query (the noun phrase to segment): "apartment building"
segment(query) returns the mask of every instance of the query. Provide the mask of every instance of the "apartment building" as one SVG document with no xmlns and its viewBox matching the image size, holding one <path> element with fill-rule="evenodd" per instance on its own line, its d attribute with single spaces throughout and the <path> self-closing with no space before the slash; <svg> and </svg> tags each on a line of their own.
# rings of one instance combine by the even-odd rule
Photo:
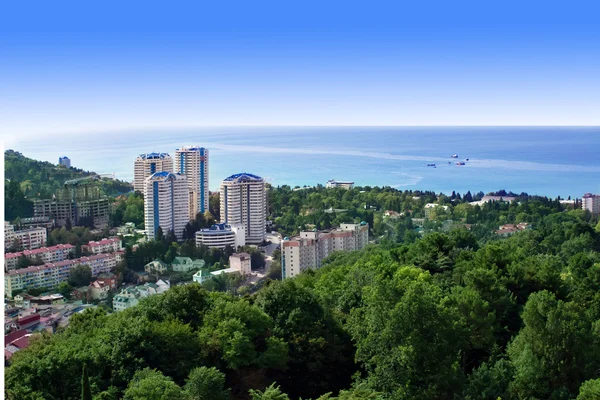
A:
<svg viewBox="0 0 600 400">
<path fill-rule="evenodd" d="M 23 249 L 30 250 L 39 248 L 45 245 L 47 240 L 47 230 L 43 227 L 35 227 L 15 231 L 14 226 L 5 221 L 5 249 L 9 249 L 12 247 L 16 240 Z"/>
<path fill-rule="evenodd" d="M 175 172 L 183 174 L 187 177 L 187 182 L 189 190 L 189 219 L 194 219 L 198 212 L 203 213 L 209 209 L 209 152 L 207 148 L 196 146 L 185 146 L 176 150 L 175 157 Z"/>
<path fill-rule="evenodd" d="M 32 250 L 25 250 L 21 252 L 9 253 L 5 253 L 5 269 L 9 270 L 16 268 L 19 258 L 23 256 L 33 261 L 39 259 L 44 263 L 50 263 L 62 261 L 68 259 L 69 255 L 73 253 L 75 246 L 68 244 L 61 244 L 51 247 L 45 247 Z"/>
<path fill-rule="evenodd" d="M 5 275 L 5 294 L 10 295 L 31 288 L 37 288 L 56 287 L 62 282 L 67 282 L 71 268 L 77 265 L 86 265 L 90 267 L 93 276 L 109 272 L 116 267 L 117 262 L 117 258 L 116 254 L 100 254 L 71 260 L 67 260 L 45 264 L 41 266 L 33 266 L 21 269 L 8 271 Z"/>
<path fill-rule="evenodd" d="M 165 236 L 169 231 L 173 231 L 178 240 L 183 240 L 183 232 L 189 219 L 189 191 L 186 176 L 179 173 L 161 172 L 157 172 L 146 179 L 145 183 L 144 198 L 144 208 L 145 226 L 147 235 L 150 240 L 155 239 L 160 226 Z"/>
<path fill-rule="evenodd" d="M 82 246 L 82 250 L 90 252 L 93 254 L 110 253 L 116 252 L 122 249 L 121 238 L 109 238 L 107 239 L 103 239 L 99 241 L 92 241 Z"/>
<path fill-rule="evenodd" d="M 265 182 L 261 177 L 247 173 L 240 173 L 231 176 L 222 181 L 220 192 L 221 222 L 233 226 L 243 226 L 245 230 L 245 239 L 246 243 L 255 244 L 261 243 L 264 239 L 266 226 L 266 197 Z"/>
<path fill-rule="evenodd" d="M 244 253 L 238 253 L 234 254 L 229 257 L 230 268 L 239 271 L 242 276 L 249 276 L 251 273 L 251 257 L 248 253 L 242 252 Z"/>
<path fill-rule="evenodd" d="M 136 159 L 134 165 L 134 190 L 143 193 L 145 179 L 157 172 L 173 172 L 173 160 L 168 153 L 161 153 L 151 152 L 153 153 L 140 154 Z"/>
<path fill-rule="evenodd" d="M 292 277 L 297 275 L 307 269 L 313 269 L 320 268 L 323 259 L 335 252 L 360 250 L 368 244 L 368 234 L 369 226 L 365 221 L 358 224 L 342 224 L 339 228 L 326 231 L 319 231 L 315 230 L 306 232 L 302 232 L 297 236 L 293 238 L 283 238 L 281 245 L 282 269 L 283 278 Z"/>
<path fill-rule="evenodd" d="M 245 246 L 245 229 L 243 225 L 214 224 L 209 228 L 199 230 L 195 235 L 196 246 L 204 245 L 204 246 L 223 249 L 227 246 L 230 246 L 235 249 L 240 246 Z"/>
<path fill-rule="evenodd" d="M 59 157 L 59 165 L 62 165 L 66 167 L 66 168 L 70 168 L 71 166 L 71 160 L 66 156 L 62 156 L 64 157 Z"/>
<path fill-rule="evenodd" d="M 582 209 L 588 211 L 594 215 L 600 214 L 600 195 L 596 194 L 586 193 L 582 199 Z"/>
</svg>

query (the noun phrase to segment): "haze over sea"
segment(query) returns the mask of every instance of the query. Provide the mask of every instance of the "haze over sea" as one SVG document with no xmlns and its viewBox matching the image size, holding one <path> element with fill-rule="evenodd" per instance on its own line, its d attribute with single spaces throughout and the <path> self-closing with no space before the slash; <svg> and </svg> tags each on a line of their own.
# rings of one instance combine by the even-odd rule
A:
<svg viewBox="0 0 600 400">
<path fill-rule="evenodd" d="M 587 192 L 600 193 L 600 127 L 233 127 L 223 128 L 170 129 L 85 134 L 46 140 L 18 138 L 12 148 L 31 158 L 57 163 L 59 156 L 68 155 L 74 167 L 101 173 L 115 173 L 118 178 L 132 181 L 134 159 L 142 152 L 167 152 L 173 156 L 176 148 L 191 144 L 203 146 L 210 150 L 210 190 L 217 190 L 222 179 L 232 174 L 246 171 L 262 176 L 273 185 L 308 185 L 325 184 L 328 179 L 351 180 L 361 186 L 390 186 L 403 190 L 433 190 L 437 192 L 488 192 L 502 189 L 556 197 L 578 197 Z M 466 161 L 466 166 L 457 166 L 455 161 Z M 426 166 L 435 162 L 436 168 Z M 456 153 L 459 159 L 449 158 Z"/>
</svg>

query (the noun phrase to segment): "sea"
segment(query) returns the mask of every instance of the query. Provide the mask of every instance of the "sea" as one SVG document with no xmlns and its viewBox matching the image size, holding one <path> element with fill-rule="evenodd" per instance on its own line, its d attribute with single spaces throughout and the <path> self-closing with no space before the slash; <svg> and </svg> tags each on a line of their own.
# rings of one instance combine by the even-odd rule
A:
<svg viewBox="0 0 600 400">
<path fill-rule="evenodd" d="M 402 190 L 430 190 L 443 193 L 488 192 L 503 190 L 555 197 L 580 197 L 586 192 L 600 193 L 600 127 L 220 127 L 218 128 L 133 130 L 116 132 L 94 132 L 77 135 L 52 135 L 45 139 L 13 138 L 11 148 L 31 158 L 57 163 L 60 156 L 69 156 L 72 166 L 103 174 L 114 174 L 117 178 L 132 181 L 134 161 L 138 154 L 148 152 L 166 152 L 174 156 L 175 149 L 185 145 L 200 145 L 210 150 L 209 186 L 211 190 L 218 190 L 221 180 L 235 173 L 248 172 L 261 176 L 273 185 L 310 186 L 325 184 L 330 179 L 351 181 L 360 186 L 388 186 Z"/>
</svg>

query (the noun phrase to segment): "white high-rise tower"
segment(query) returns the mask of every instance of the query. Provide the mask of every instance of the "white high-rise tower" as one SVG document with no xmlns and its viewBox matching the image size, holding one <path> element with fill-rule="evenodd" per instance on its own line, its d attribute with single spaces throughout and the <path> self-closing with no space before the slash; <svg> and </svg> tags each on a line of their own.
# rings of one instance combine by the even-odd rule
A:
<svg viewBox="0 0 600 400">
<path fill-rule="evenodd" d="M 146 178 L 157 172 L 173 172 L 173 161 L 170 155 L 166 153 L 156 153 L 151 153 L 141 154 L 135 159 L 134 172 L 134 190 L 143 193 L 144 187 L 144 182 Z"/>
<path fill-rule="evenodd" d="M 169 172 L 158 172 L 145 179 L 144 202 L 145 229 L 148 237 L 151 240 L 156 239 L 158 228 L 161 227 L 165 236 L 170 229 L 174 232 L 178 240 L 183 240 L 183 232 L 188 221 L 189 203 L 189 191 L 187 181 L 185 176 L 181 174 Z"/>
<path fill-rule="evenodd" d="M 260 177 L 247 173 L 241 173 L 230 176 L 222 182 L 220 193 L 221 222 L 232 225 L 242 225 L 245 229 L 246 239 L 246 243 L 250 243 L 257 244 L 263 241 L 265 236 L 266 216 L 266 193 L 264 180 Z"/>
<path fill-rule="evenodd" d="M 175 157 L 175 171 L 182 174 L 186 175 L 188 183 L 190 200 L 190 205 L 189 218 L 193 219 L 198 212 L 204 213 L 209 207 L 209 152 L 206 148 L 195 146 L 187 146 L 176 150 Z"/>
</svg>

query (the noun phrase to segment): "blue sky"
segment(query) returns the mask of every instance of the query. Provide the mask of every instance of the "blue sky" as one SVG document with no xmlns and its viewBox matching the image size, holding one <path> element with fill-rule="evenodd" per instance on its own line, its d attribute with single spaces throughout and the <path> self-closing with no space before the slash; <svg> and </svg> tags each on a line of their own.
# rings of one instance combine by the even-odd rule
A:
<svg viewBox="0 0 600 400">
<path fill-rule="evenodd" d="M 513 1 L 309 2 L 163 2 L 97 2 L 55 2 L 9 2 L 0 14 L 0 133 L 14 140 L 20 135 L 43 135 L 150 127 L 182 127 L 220 125 L 600 125 L 600 7 L 592 2 Z"/>
</svg>

